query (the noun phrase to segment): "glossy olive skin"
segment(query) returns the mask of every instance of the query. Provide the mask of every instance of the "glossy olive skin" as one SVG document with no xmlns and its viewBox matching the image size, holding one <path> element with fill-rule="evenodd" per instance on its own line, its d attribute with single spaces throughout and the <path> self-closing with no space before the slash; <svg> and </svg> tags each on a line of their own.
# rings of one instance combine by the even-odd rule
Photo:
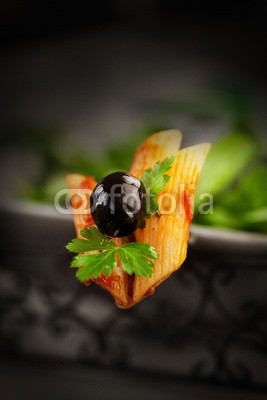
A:
<svg viewBox="0 0 267 400">
<path fill-rule="evenodd" d="M 142 182 L 137 178 L 125 172 L 115 172 L 104 177 L 97 185 L 92 193 L 90 200 L 90 210 L 94 221 L 101 233 L 111 237 L 124 237 L 134 232 L 137 228 L 141 226 L 144 221 L 146 210 L 146 191 Z"/>
</svg>

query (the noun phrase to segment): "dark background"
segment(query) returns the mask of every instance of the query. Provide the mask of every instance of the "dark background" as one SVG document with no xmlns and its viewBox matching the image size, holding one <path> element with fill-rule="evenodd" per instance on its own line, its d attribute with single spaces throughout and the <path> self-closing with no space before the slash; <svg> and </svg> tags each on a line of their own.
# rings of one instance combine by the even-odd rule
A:
<svg viewBox="0 0 267 400">
<path fill-rule="evenodd" d="M 32 138 L 28 128 L 44 131 L 46 135 L 63 137 L 60 145 L 85 149 L 89 153 L 101 154 L 111 144 L 115 145 L 123 138 L 139 131 L 149 124 L 158 128 L 180 128 L 184 134 L 183 146 L 204 140 L 213 142 L 217 137 L 227 132 L 228 117 L 223 115 L 218 124 L 202 119 L 188 123 L 188 119 L 171 115 L 164 121 L 157 121 L 155 107 L 152 121 L 150 117 L 155 102 L 198 99 L 199 105 L 209 91 L 228 90 L 238 93 L 248 99 L 248 117 L 255 133 L 266 137 L 266 106 L 267 66 L 265 53 L 266 43 L 266 26 L 263 6 L 258 2 L 240 6 L 226 2 L 213 4 L 175 1 L 134 1 L 128 2 L 120 0 L 106 1 L 11 1 L 1 1 L 0 10 L 1 48 L 0 53 L 0 83 L 2 103 L 0 110 L 0 135 L 4 137 L 0 144 L 17 145 L 26 147 Z M 21 178 L 35 179 L 33 171 L 41 168 L 35 160 L 21 161 Z M 12 161 L 1 163 L 1 170 L 7 172 Z M 19 128 L 14 135 L 9 133 L 14 125 Z M 230 98 L 227 110 L 231 109 Z M 35 146 L 39 139 L 35 137 Z"/>
<path fill-rule="evenodd" d="M 158 79 L 164 79 L 164 58 L 170 57 L 169 64 L 173 64 L 173 70 L 182 62 L 183 68 L 181 75 L 186 72 L 186 66 L 191 70 L 192 66 L 199 67 L 199 77 L 213 79 L 215 70 L 215 78 L 220 84 L 235 85 L 257 96 L 263 105 L 266 82 L 266 28 L 264 7 L 258 1 L 238 6 L 229 2 L 222 2 L 214 4 L 163 0 L 133 1 L 127 2 L 120 0 L 106 1 L 56 1 L 4 0 L 0 6 L 1 52 L 1 89 L 3 103 L 1 120 L 7 121 L 16 119 L 30 118 L 34 119 L 28 109 L 23 113 L 16 115 L 21 102 L 16 102 L 16 94 L 23 104 L 26 97 L 36 97 L 33 101 L 37 102 L 46 95 L 53 101 L 53 92 L 49 85 L 54 85 L 55 94 L 64 97 L 71 86 L 72 107 L 83 106 L 79 93 L 83 81 L 94 83 L 93 94 L 97 91 L 99 97 L 104 86 L 112 85 L 113 79 L 111 74 L 107 75 L 113 50 L 115 56 L 120 55 L 122 74 L 130 79 L 136 73 L 131 66 L 132 60 L 130 54 L 135 58 L 134 66 L 141 85 L 153 64 L 157 70 Z M 59 64 L 62 53 L 68 56 L 63 61 L 68 64 L 70 57 L 76 58 L 70 67 Z M 61 125 L 63 116 L 55 111 L 51 122 Z M 94 58 L 101 61 L 102 66 L 93 65 L 90 72 L 90 60 L 87 50 L 92 52 L 91 61 L 94 65 Z M 32 88 L 42 84 L 37 97 Z M 193 91 L 194 87 L 185 79 L 188 91 Z M 81 68 L 83 57 L 89 75 Z M 35 58 L 44 64 L 31 64 L 30 60 Z M 62 79 L 57 73 L 58 64 L 62 69 Z M 61 111 L 68 114 L 71 104 Z M 54 49 L 55 55 L 49 55 L 49 50 Z M 48 87 L 49 93 L 44 93 L 43 87 Z M 53 56 L 55 70 L 53 78 Z M 99 47 L 99 40 L 105 44 Z M 126 48 L 125 59 L 122 54 Z M 100 112 L 101 102 L 97 105 Z M 207 64 L 211 67 L 205 71 Z M 106 96 L 103 90 L 102 97 Z M 24 96 L 20 97 L 23 90 Z"/>
<path fill-rule="evenodd" d="M 264 78 L 266 62 L 265 51 L 266 37 L 266 30 L 264 6 L 259 2 L 254 2 L 237 6 L 232 2 L 221 2 L 212 5 L 204 2 L 159 0 L 154 0 L 125 2 L 121 0 L 89 1 L 55 1 L 5 0 L 1 2 L 0 13 L 1 38 L 6 51 L 12 47 L 32 42 L 39 43 L 46 39 L 54 40 L 60 36 L 83 31 L 101 30 L 108 33 L 110 29 L 115 28 L 128 29 L 138 34 L 149 34 L 153 36 L 155 41 L 161 35 L 177 39 L 181 38 L 185 41 L 194 38 L 194 47 L 196 51 L 202 51 L 212 43 L 218 45 L 213 48 L 214 55 L 228 59 L 229 64 L 238 63 L 241 69 L 252 69 L 259 79 Z"/>
<path fill-rule="evenodd" d="M 247 42 L 248 50 L 251 43 L 264 44 L 265 23 L 264 6 L 257 2 L 236 6 L 231 2 L 222 2 L 211 5 L 206 2 L 196 3 L 192 1 L 183 2 L 179 1 L 161 0 L 154 1 L 150 0 L 144 1 L 136 0 L 125 2 L 120 0 L 84 1 L 41 1 L 37 2 L 29 0 L 10 0 L 1 2 L 1 29 L 2 37 L 6 45 L 12 44 L 44 37 L 54 37 L 58 35 L 96 27 L 103 29 L 108 29 L 112 26 L 119 26 L 151 31 L 161 31 L 167 28 L 171 28 L 179 34 L 185 29 L 192 30 L 196 36 L 203 31 L 212 29 L 214 37 L 229 33 L 244 34 L 243 40 Z"/>
<path fill-rule="evenodd" d="M 56 228 L 45 215 L 29 218 L 21 214 L 12 226 L 8 215 L 4 221 L 11 229 L 8 239 L 4 230 L 5 244 L 1 266 L 2 283 L 1 292 L 1 342 L 2 366 L 1 383 L 7 400 L 28 398 L 32 394 L 39 398 L 51 398 L 56 394 L 59 399 L 88 398 L 89 391 L 97 398 L 117 398 L 122 379 L 126 383 L 120 391 L 128 397 L 177 398 L 177 392 L 184 398 L 263 398 L 266 393 L 266 270 L 263 255 L 233 254 L 229 252 L 192 251 L 187 265 L 158 290 L 155 295 L 126 314 L 116 309 L 108 295 L 95 288 L 84 288 L 74 280 L 64 248 L 72 226 L 68 221 L 58 222 Z M 221 2 L 211 6 L 202 2 L 147 1 L 33 1 L 5 0 L 0 3 L 1 48 L 0 53 L 0 88 L 2 103 L 0 114 L 1 134 L 6 138 L 6 127 L 14 123 L 31 122 L 58 127 L 70 145 L 79 144 L 99 152 L 109 142 L 131 133 L 147 113 L 147 104 L 154 99 L 199 96 L 207 86 L 214 83 L 237 88 L 248 93 L 253 104 L 255 117 L 254 121 L 260 134 L 266 135 L 267 74 L 266 51 L 266 16 L 263 5 L 255 2 L 238 6 Z M 18 177 L 39 172 L 35 162 L 16 155 L 15 171 Z M 185 129 L 185 143 L 196 142 L 196 135 L 206 139 L 205 123 L 197 134 L 200 124 L 198 120 L 197 127 Z M 1 175 L 7 175 L 5 163 Z M 15 137 L 11 147 L 20 139 Z M 19 385 L 14 386 L 14 375 Z M 102 385 L 103 375 L 107 385 Z M 221 134 L 220 128 L 214 136 Z"/>
</svg>

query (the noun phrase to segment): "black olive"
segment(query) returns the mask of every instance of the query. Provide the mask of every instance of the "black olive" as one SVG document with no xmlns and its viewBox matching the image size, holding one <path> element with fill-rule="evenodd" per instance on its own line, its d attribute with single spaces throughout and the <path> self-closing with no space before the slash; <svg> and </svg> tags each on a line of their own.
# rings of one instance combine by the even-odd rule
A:
<svg viewBox="0 0 267 400">
<path fill-rule="evenodd" d="M 104 234 L 111 237 L 123 237 L 132 233 L 143 224 L 146 211 L 146 191 L 142 182 L 137 178 L 125 172 L 116 172 L 108 175 L 99 182 L 92 193 L 90 201 L 90 210 L 94 221 L 100 231 Z"/>
</svg>

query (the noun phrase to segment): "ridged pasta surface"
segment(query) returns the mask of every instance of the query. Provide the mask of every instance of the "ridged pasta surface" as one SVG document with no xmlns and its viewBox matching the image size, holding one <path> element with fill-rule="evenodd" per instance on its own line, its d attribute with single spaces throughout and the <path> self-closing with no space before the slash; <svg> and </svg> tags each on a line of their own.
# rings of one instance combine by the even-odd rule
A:
<svg viewBox="0 0 267 400">
<path fill-rule="evenodd" d="M 174 154 L 175 159 L 171 169 L 167 172 L 171 178 L 162 194 L 159 196 L 160 204 L 159 215 L 154 215 L 147 221 L 145 229 L 138 229 L 135 234 L 136 241 L 149 244 L 155 247 L 159 255 L 159 259 L 155 261 L 154 271 L 151 278 L 139 277 L 135 276 L 133 287 L 133 302 L 138 302 L 146 295 L 152 293 L 154 288 L 182 265 L 186 257 L 190 223 L 193 216 L 193 201 L 194 193 L 199 177 L 200 172 L 209 149 L 211 145 L 204 143 L 198 145 L 186 148 L 181 150 L 177 153 L 173 147 L 173 154 L 168 152 L 164 153 L 162 146 L 161 148 L 160 159 L 157 151 L 152 147 L 151 154 L 146 156 L 146 160 L 149 160 L 149 164 L 143 163 L 142 169 L 135 165 L 139 157 L 135 157 L 131 172 L 138 172 L 140 178 L 144 170 L 154 164 L 159 160 Z M 150 147 L 142 145 L 148 149 Z"/>
</svg>

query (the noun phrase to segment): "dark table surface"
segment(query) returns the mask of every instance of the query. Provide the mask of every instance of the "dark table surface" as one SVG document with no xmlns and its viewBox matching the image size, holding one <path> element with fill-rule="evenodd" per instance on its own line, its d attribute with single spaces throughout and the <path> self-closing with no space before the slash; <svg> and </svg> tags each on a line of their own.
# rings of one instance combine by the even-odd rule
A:
<svg viewBox="0 0 267 400">
<path fill-rule="evenodd" d="M 155 374 L 138 372 L 129 372 L 120 370 L 95 367 L 74 363 L 32 360 L 13 358 L 2 358 L 0 362 L 0 391 L 2 400 L 13 400 L 36 399 L 40 400 L 53 399 L 61 400 L 108 399 L 148 399 L 166 399 L 194 400 L 209 399 L 223 400 L 230 399 L 240 400 L 266 399 L 267 393 L 263 391 L 241 388 L 234 388 L 227 386 L 202 384 L 178 380 L 177 378 Z"/>
</svg>

